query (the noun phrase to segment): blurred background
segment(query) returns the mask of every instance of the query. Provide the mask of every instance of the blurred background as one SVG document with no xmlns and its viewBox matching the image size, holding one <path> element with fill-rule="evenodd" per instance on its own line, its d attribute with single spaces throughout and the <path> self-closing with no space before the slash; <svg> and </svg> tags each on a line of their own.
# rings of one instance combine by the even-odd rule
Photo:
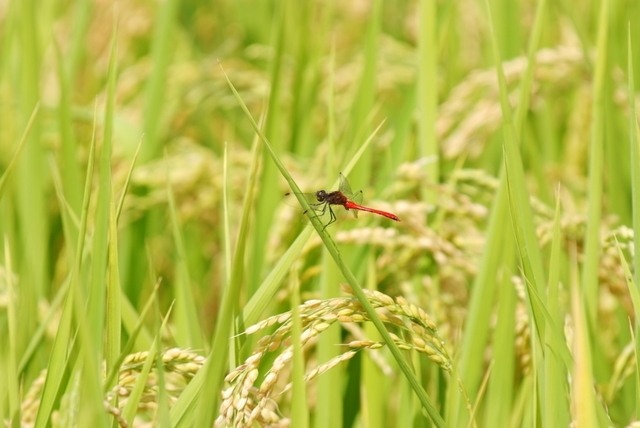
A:
<svg viewBox="0 0 640 428">
<path fill-rule="evenodd" d="M 87 320 L 100 362 L 104 357 L 101 342 L 108 307 L 103 298 L 92 301 L 115 275 L 122 292 L 123 344 L 151 295 L 163 315 L 175 300 L 176 306 L 162 343 L 208 356 L 225 288 L 237 287 L 240 309 L 266 284 L 304 226 L 302 211 L 282 202 L 289 187 L 260 142 L 225 78 L 225 73 L 302 191 L 332 190 L 338 176 L 369 138 L 370 143 L 348 176 L 354 190 L 363 189 L 366 204 L 399 215 L 401 224 L 364 213 L 356 219 L 342 218 L 329 229 L 350 267 L 367 287 L 407 299 L 431 315 L 477 412 L 449 425 L 536 426 L 557 416 L 564 423 L 577 420 L 571 384 L 561 383 L 561 409 L 527 408 L 544 389 L 530 386 L 539 372 L 531 346 L 531 314 L 510 221 L 497 230 L 488 228 L 504 162 L 502 112 L 492 42 L 497 41 L 511 106 L 516 110 L 526 90 L 525 111 L 518 111 L 517 134 L 534 221 L 546 273 L 550 266 L 556 197 L 561 207 L 560 291 L 557 326 L 573 325 L 569 284 L 579 283 L 589 227 L 596 231 L 595 292 L 584 287 L 591 345 L 598 420 L 622 427 L 637 419 L 629 321 L 635 315 L 620 254 L 633 255 L 632 168 L 630 161 L 630 80 L 640 81 L 640 65 L 628 72 L 628 39 L 635 59 L 640 51 L 640 2 L 628 0 L 539 2 L 502 0 L 294 1 L 215 0 L 209 1 L 0 0 L 0 237 L 0 332 L 14 335 L 2 354 L 1 373 L 12 373 L 25 392 L 49 363 L 63 311 L 62 303 L 80 250 L 77 279 L 87 296 Z M 309 389 L 309 416 L 319 426 L 430 426 L 417 403 L 402 404 L 402 397 L 412 396 L 408 387 L 361 372 L 360 354 Z M 294 265 L 302 299 L 327 299 L 339 295 L 342 278 L 313 233 Z M 457 386 L 424 357 L 412 360 L 442 415 L 465 408 L 447 396 Z M 310 366 L 341 353 L 334 345 L 355 334 L 334 325 L 324 348 L 305 351 Z M 288 282 L 273 289 L 254 322 L 290 309 Z M 506 367 L 503 379 L 511 396 L 498 411 L 499 395 L 483 394 L 492 368 Z M 388 406 L 365 394 L 367 375 L 375 384 L 400 390 Z M 95 172 L 89 180 L 90 201 L 82 208 L 92 139 L 96 139 Z M 489 241 L 504 241 L 499 261 L 490 266 L 483 258 Z M 9 387 L 2 391 L 0 413 L 7 421 L 15 408 Z M 152 315 L 142 319 L 149 342 L 138 342 L 131 351 L 146 350 L 155 331 Z M 589 197 L 602 191 L 598 215 L 588 214 Z M 123 200 L 115 232 L 108 227 L 111 210 Z M 500 288 L 514 291 L 510 307 L 499 306 Z M 506 352 L 508 364 L 495 366 L 496 345 Z M 497 319 L 511 320 L 500 342 L 493 334 L 501 324 Z M 234 356 L 239 363 L 251 353 L 251 340 Z M 77 247 L 83 217 L 87 218 L 85 246 Z M 288 414 L 290 396 L 277 397 L 283 415 Z M 248 217 L 247 236 L 238 238 L 244 213 Z M 602 172 L 594 183 L 588 175 L 600 161 Z M 474 289 L 487 294 L 472 310 Z M 232 277 L 232 266 L 241 262 L 244 275 Z M 23 416 L 37 411 L 37 406 L 22 408 Z M 323 410 L 322 401 L 331 395 L 333 403 Z M 232 259 L 239 245 L 244 249 L 240 259 Z M 257 181 L 250 183 L 251 168 L 256 168 Z"/>
</svg>

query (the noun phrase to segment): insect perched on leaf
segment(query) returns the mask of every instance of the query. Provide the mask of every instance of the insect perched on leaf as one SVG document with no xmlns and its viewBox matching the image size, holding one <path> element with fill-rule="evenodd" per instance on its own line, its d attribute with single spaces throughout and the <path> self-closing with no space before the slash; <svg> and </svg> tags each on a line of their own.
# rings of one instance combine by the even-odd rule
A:
<svg viewBox="0 0 640 428">
<path fill-rule="evenodd" d="M 370 212 L 397 221 L 402 221 L 394 214 L 361 205 L 363 197 L 363 191 L 353 192 L 346 177 L 340 172 L 339 179 L 339 190 L 328 192 L 324 190 L 319 190 L 314 193 L 301 193 L 299 195 L 305 198 L 318 217 L 325 217 L 328 213 L 329 217 L 328 222 L 324 224 L 324 229 L 336 221 L 337 217 L 334 210 L 339 209 L 344 209 L 348 211 L 352 211 L 356 218 L 358 211 L 363 211 Z M 291 193 L 287 193 L 286 196 L 294 195 Z"/>
</svg>

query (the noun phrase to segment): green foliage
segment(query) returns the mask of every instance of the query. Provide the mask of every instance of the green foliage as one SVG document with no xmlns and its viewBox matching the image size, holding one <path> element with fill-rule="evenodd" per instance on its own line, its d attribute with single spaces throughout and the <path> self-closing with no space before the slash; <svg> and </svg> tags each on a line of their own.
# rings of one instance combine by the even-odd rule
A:
<svg viewBox="0 0 640 428">
<path fill-rule="evenodd" d="M 636 115 L 640 14 L 636 3 L 616 0 L 583 3 L 503 0 L 440 2 L 434 0 L 349 2 L 248 0 L 123 2 L 7 1 L 0 10 L 0 337 L 6 338 L 0 356 L 0 419 L 12 426 L 270 426 L 290 422 L 295 426 L 446 427 L 630 426 L 640 420 L 640 388 L 638 332 L 640 251 L 634 251 L 634 236 L 640 228 L 640 134 Z M 366 205 L 399 215 L 400 223 L 362 211 L 356 220 L 346 215 L 327 229 L 303 196 L 287 206 L 283 194 L 336 189 L 338 172 L 348 175 L 354 190 L 364 189 Z"/>
</svg>

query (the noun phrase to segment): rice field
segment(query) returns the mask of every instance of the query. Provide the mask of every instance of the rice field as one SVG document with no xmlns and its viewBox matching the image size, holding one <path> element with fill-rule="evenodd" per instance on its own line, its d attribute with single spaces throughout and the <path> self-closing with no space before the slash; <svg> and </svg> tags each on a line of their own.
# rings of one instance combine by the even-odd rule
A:
<svg viewBox="0 0 640 428">
<path fill-rule="evenodd" d="M 634 251 L 634 234 L 640 227 L 640 146 L 635 81 L 640 79 L 640 2 L 617 0 L 567 2 L 490 0 L 212 1 L 0 0 L 0 380 L 0 418 L 7 427 L 534 427 L 640 427 L 639 316 L 640 253 Z M 363 205 L 391 215 L 324 206 L 296 194 L 338 190 L 341 172 L 364 197 Z"/>
</svg>

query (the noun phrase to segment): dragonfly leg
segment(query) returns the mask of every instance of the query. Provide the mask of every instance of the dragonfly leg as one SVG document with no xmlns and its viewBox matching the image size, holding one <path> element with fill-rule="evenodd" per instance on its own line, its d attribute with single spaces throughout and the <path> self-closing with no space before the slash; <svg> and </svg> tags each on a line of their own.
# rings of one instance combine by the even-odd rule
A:
<svg viewBox="0 0 640 428">
<path fill-rule="evenodd" d="M 323 230 L 327 228 L 330 225 L 335 222 L 337 218 L 334 212 L 328 203 L 327 206 L 324 208 L 328 207 L 330 216 L 330 221 L 324 226 Z"/>
<path fill-rule="evenodd" d="M 302 213 L 306 215 L 308 211 L 313 211 L 315 217 L 318 218 L 322 217 L 325 214 L 327 205 L 324 201 L 319 203 L 310 203 L 311 210 L 308 210 Z"/>
<path fill-rule="evenodd" d="M 315 217 L 319 219 L 325 215 L 327 208 L 330 205 L 325 202 L 322 202 L 318 203 L 310 203 L 310 205 L 315 213 Z M 330 208 L 329 207 L 331 214 L 333 214 Z M 326 229 L 326 226 L 324 226 L 323 231 L 325 227 Z"/>
</svg>

